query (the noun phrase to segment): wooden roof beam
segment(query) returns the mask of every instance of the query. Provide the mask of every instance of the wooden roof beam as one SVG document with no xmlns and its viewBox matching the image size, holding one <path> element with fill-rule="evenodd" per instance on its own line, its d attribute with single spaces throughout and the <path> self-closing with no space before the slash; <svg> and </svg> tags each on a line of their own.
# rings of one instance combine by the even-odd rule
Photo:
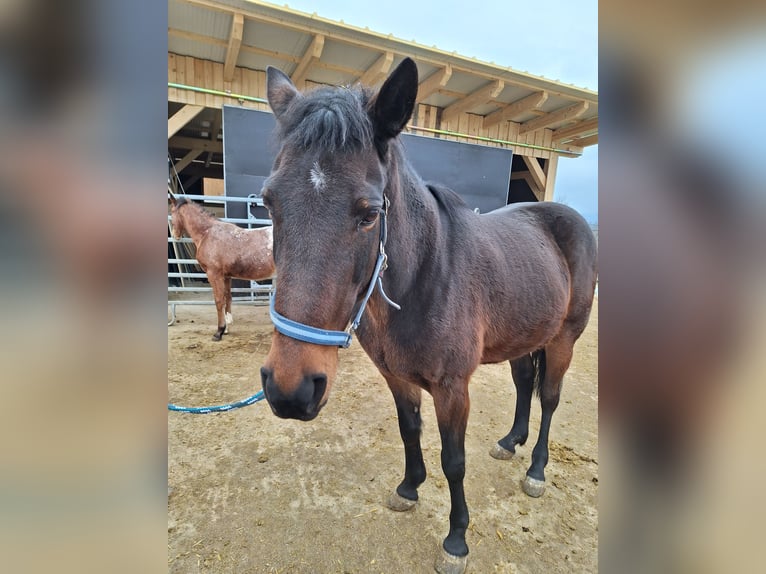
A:
<svg viewBox="0 0 766 574">
<path fill-rule="evenodd" d="M 200 113 L 205 108 L 202 106 L 187 104 L 176 112 L 172 117 L 168 119 L 168 140 L 174 135 L 190 121 Z"/>
<path fill-rule="evenodd" d="M 560 122 L 576 118 L 583 114 L 590 107 L 588 102 L 582 101 L 539 117 L 520 124 L 519 135 L 541 129 Z"/>
<path fill-rule="evenodd" d="M 539 91 L 522 98 L 497 111 L 491 113 L 484 117 L 483 124 L 483 130 L 505 121 L 514 119 L 513 117 L 537 108 L 547 101 L 548 97 L 548 93 L 544 91 Z"/>
<path fill-rule="evenodd" d="M 168 147 L 171 148 L 188 149 L 186 150 L 198 149 L 201 151 L 210 151 L 219 153 L 223 153 L 223 143 L 220 141 L 212 141 L 208 139 L 203 139 L 191 137 L 180 136 L 176 136 L 169 140 Z"/>
<path fill-rule="evenodd" d="M 543 170 L 538 161 L 535 157 L 522 156 L 524 161 L 528 168 L 531 176 L 538 190 L 542 191 L 545 190 L 547 178 Z"/>
<path fill-rule="evenodd" d="M 594 119 L 585 120 L 572 125 L 557 129 L 552 132 L 552 141 L 560 141 L 570 139 L 575 136 L 582 134 L 598 129 L 598 118 L 592 118 Z"/>
<path fill-rule="evenodd" d="M 314 36 L 312 41 L 292 75 L 291 79 L 294 85 L 300 89 L 305 88 L 305 80 L 310 66 L 316 61 L 320 59 L 324 47 L 325 35 L 318 34 Z"/>
<path fill-rule="evenodd" d="M 419 103 L 426 99 L 434 93 L 446 86 L 450 79 L 452 74 L 452 66 L 448 64 L 443 68 L 436 71 L 425 80 L 420 83 L 418 89 L 416 102 Z"/>
<path fill-rule="evenodd" d="M 482 105 L 498 97 L 503 90 L 506 84 L 501 80 L 495 80 L 445 108 L 442 115 L 442 122 L 449 121 L 460 114 L 469 110 L 479 105 Z"/>
<path fill-rule="evenodd" d="M 180 174 L 189 164 L 201 154 L 204 152 L 200 149 L 193 149 L 187 153 L 181 160 L 174 164 L 175 169 L 176 173 Z"/>
<path fill-rule="evenodd" d="M 569 144 L 581 147 L 585 147 L 597 144 L 598 142 L 598 134 L 593 134 L 593 135 L 580 138 L 572 140 Z"/>
<path fill-rule="evenodd" d="M 374 86 L 387 75 L 392 65 L 394 56 L 393 52 L 387 51 L 377 59 L 375 63 L 367 69 L 364 73 L 358 80 L 360 84 L 368 86 Z"/>
<path fill-rule="evenodd" d="M 217 142 L 219 133 L 221 129 L 222 124 L 222 120 L 223 110 L 220 110 L 219 114 L 217 109 L 216 111 L 211 129 L 209 136 L 209 139 L 214 142 Z M 208 168 L 213 157 L 213 151 L 208 151 L 205 162 L 205 167 Z"/>
<path fill-rule="evenodd" d="M 234 71 L 239 53 L 243 35 L 244 21 L 244 15 L 238 12 L 233 15 L 224 66 L 224 74 L 223 76 L 224 82 L 232 82 L 234 75 Z"/>
</svg>

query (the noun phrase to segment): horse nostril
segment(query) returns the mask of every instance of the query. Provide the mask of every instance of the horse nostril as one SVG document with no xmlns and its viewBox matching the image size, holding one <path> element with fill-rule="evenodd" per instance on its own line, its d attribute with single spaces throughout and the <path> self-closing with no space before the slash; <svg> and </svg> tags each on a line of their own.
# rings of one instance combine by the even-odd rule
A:
<svg viewBox="0 0 766 574">
<path fill-rule="evenodd" d="M 270 380 L 272 376 L 272 371 L 265 367 L 261 367 L 260 371 L 262 384 L 262 388 L 264 392 L 264 395 L 268 393 L 267 389 L 267 385 Z"/>
<path fill-rule="evenodd" d="M 314 386 L 313 401 L 313 405 L 319 405 L 321 400 L 324 395 L 326 389 L 327 383 L 327 379 L 326 375 L 322 374 L 312 375 L 312 381 Z"/>
</svg>

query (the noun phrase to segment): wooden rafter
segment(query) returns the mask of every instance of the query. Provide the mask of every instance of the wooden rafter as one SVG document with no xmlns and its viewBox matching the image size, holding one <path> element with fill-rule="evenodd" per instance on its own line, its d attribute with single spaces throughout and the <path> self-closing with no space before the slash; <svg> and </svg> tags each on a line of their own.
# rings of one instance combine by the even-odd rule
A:
<svg viewBox="0 0 766 574">
<path fill-rule="evenodd" d="M 309 46 L 291 77 L 292 82 L 299 88 L 303 88 L 308 71 L 311 65 L 320 58 L 322 53 L 325 39 L 325 35 L 317 34 L 313 38 Z"/>
<path fill-rule="evenodd" d="M 545 168 L 546 180 L 546 184 L 544 190 L 544 194 L 543 201 L 553 201 L 555 188 L 555 184 L 557 172 L 558 161 L 559 155 L 554 153 L 546 162 Z"/>
<path fill-rule="evenodd" d="M 587 133 L 598 129 L 598 118 L 592 118 L 594 119 L 584 120 L 575 124 L 552 131 L 552 141 L 562 141 L 570 139 L 581 134 L 587 134 Z"/>
<path fill-rule="evenodd" d="M 223 112 L 222 109 L 220 114 L 216 112 L 214 116 L 214 120 L 211 129 L 209 139 L 210 141 L 217 142 L 218 134 L 221 128 Z M 208 151 L 205 162 L 205 168 L 209 167 L 213 157 L 213 151 Z"/>
<path fill-rule="evenodd" d="M 540 192 L 544 192 L 546 185 L 546 176 L 536 157 L 522 156 L 524 161 L 528 168 L 533 181 L 534 181 L 536 187 Z M 540 195 L 543 193 L 537 194 L 535 195 Z"/>
<path fill-rule="evenodd" d="M 227 46 L 227 42 L 224 40 L 210 36 L 179 29 L 168 27 L 168 35 L 178 37 L 180 38 L 202 43 L 211 44 L 222 47 Z"/>
<path fill-rule="evenodd" d="M 175 113 L 172 117 L 168 119 L 168 140 L 174 135 L 190 121 L 200 113 L 205 108 L 202 106 L 187 104 Z"/>
<path fill-rule="evenodd" d="M 198 149 L 201 151 L 210 151 L 219 153 L 223 153 L 223 146 L 222 142 L 190 137 L 176 136 L 169 140 L 168 145 L 169 147 L 181 149 Z"/>
<path fill-rule="evenodd" d="M 201 149 L 192 149 L 179 161 L 174 165 L 176 172 L 180 174 L 190 163 L 200 155 L 204 151 Z"/>
<path fill-rule="evenodd" d="M 449 121 L 464 112 L 479 105 L 484 104 L 498 97 L 503 90 L 506 84 L 501 80 L 495 80 L 445 108 L 442 117 L 442 121 Z"/>
<path fill-rule="evenodd" d="M 583 114 L 587 110 L 589 106 L 588 102 L 578 102 L 567 107 L 547 114 L 520 124 L 519 134 L 535 131 L 560 122 L 576 118 Z"/>
<path fill-rule="evenodd" d="M 242 51 L 252 53 L 257 55 L 270 57 L 283 60 L 292 63 L 296 64 L 300 62 L 300 58 L 292 55 L 276 51 L 264 49 L 242 43 L 240 50 Z"/>
<path fill-rule="evenodd" d="M 394 53 L 389 51 L 379 57 L 374 64 L 368 68 L 358 80 L 361 85 L 373 86 L 383 79 L 389 71 L 393 62 Z"/>
<path fill-rule="evenodd" d="M 452 66 L 448 64 L 445 67 L 438 70 L 432 74 L 425 80 L 420 83 L 418 88 L 417 101 L 419 103 L 426 99 L 431 95 L 446 86 L 450 79 L 452 74 Z"/>
<path fill-rule="evenodd" d="M 583 148 L 589 146 L 594 145 L 598 143 L 598 134 L 594 134 L 592 135 L 572 140 L 570 143 L 572 145 L 583 147 Z"/>
<path fill-rule="evenodd" d="M 244 24 L 244 17 L 242 13 L 235 13 L 233 16 L 224 65 L 224 81 L 229 82 L 233 81 L 234 71 L 239 53 L 242 40 Z"/>
<path fill-rule="evenodd" d="M 486 129 L 504 121 L 513 119 L 516 116 L 534 109 L 542 105 L 548 98 L 548 93 L 544 91 L 540 91 L 529 95 L 518 100 L 501 109 L 491 113 L 484 117 L 483 124 L 483 128 Z"/>
<path fill-rule="evenodd" d="M 536 183 L 529 171 L 516 171 L 511 173 L 511 180 L 524 180 L 535 195 L 537 197 Z"/>
</svg>

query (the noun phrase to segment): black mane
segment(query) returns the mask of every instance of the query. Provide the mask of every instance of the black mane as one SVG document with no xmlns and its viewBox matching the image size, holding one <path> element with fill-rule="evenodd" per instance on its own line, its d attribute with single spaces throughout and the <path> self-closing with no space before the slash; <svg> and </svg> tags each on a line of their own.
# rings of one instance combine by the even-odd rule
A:
<svg viewBox="0 0 766 574">
<path fill-rule="evenodd" d="M 279 122 L 280 138 L 286 145 L 309 151 L 328 153 L 343 151 L 358 151 L 373 144 L 373 131 L 371 121 L 366 110 L 370 93 L 359 87 L 347 88 L 322 88 L 311 91 L 293 101 L 288 112 Z"/>
<path fill-rule="evenodd" d="M 451 189 L 443 185 L 429 181 L 426 186 L 429 191 L 434 197 L 450 219 L 454 219 L 456 214 L 461 210 L 470 209 L 461 196 Z"/>
</svg>

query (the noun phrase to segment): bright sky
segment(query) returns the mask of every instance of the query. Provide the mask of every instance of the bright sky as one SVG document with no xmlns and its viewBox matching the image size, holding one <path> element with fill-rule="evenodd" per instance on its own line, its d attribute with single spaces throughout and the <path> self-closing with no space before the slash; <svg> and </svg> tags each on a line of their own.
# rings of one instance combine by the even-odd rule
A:
<svg viewBox="0 0 766 574">
<path fill-rule="evenodd" d="M 285 0 L 291 8 L 363 28 L 367 26 L 373 31 L 445 50 L 555 80 L 594 90 L 598 90 L 598 8 L 596 0 L 546 0 L 539 2 L 511 2 L 507 0 L 485 0 L 481 2 L 462 0 L 383 0 L 379 2 L 360 2 L 356 0 Z M 580 211 L 589 221 L 596 222 L 598 218 L 597 188 L 598 184 L 598 146 L 590 146 L 579 159 L 560 158 L 556 183 L 556 200 L 565 202 Z"/>
</svg>

